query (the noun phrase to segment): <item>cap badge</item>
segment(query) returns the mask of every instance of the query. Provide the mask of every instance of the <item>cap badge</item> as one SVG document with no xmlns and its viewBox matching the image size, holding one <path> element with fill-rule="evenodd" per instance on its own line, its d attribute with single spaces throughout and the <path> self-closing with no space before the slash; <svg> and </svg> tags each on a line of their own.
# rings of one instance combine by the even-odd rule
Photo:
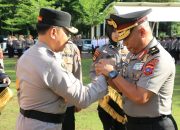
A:
<svg viewBox="0 0 180 130">
<path fill-rule="evenodd" d="M 108 24 L 112 26 L 116 29 L 117 28 L 117 24 L 111 19 L 107 21 Z"/>
<path fill-rule="evenodd" d="M 37 18 L 39 22 L 41 22 L 43 18 L 41 17 L 43 16 L 38 16 L 38 18 Z"/>
</svg>

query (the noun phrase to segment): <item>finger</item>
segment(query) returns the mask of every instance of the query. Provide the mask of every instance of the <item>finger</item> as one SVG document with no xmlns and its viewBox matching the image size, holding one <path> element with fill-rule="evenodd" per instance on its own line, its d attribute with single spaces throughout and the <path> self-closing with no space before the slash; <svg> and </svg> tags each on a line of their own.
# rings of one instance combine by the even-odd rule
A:
<svg viewBox="0 0 180 130">
<path fill-rule="evenodd" d="M 101 70 L 99 68 L 95 68 L 96 75 L 100 75 L 101 74 Z"/>
<path fill-rule="evenodd" d="M 101 64 L 103 64 L 105 59 L 100 59 L 99 62 Z"/>
<path fill-rule="evenodd" d="M 7 82 L 9 86 L 11 83 L 11 81 L 8 77 L 8 82 Z"/>
<path fill-rule="evenodd" d="M 95 68 L 99 68 L 103 65 L 102 64 L 98 63 L 96 65 L 95 63 Z"/>
</svg>

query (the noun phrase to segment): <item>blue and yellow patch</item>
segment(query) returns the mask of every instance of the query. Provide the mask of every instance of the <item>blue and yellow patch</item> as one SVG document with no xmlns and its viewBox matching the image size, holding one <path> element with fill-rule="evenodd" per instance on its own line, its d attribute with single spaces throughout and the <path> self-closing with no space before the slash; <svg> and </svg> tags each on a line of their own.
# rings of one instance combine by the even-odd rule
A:
<svg viewBox="0 0 180 130">
<path fill-rule="evenodd" d="M 152 74 L 153 74 L 154 70 L 154 69 L 156 65 L 159 61 L 158 59 L 154 59 L 150 61 L 145 65 L 145 66 L 143 70 L 144 75 L 148 76 Z"/>
</svg>

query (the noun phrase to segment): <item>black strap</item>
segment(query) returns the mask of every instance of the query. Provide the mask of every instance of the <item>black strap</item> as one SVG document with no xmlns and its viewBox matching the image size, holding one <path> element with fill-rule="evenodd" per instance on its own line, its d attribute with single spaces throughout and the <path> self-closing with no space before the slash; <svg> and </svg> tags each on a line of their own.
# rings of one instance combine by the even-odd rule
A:
<svg viewBox="0 0 180 130">
<path fill-rule="evenodd" d="M 159 121 L 163 120 L 163 119 L 168 117 L 169 118 L 173 116 L 171 115 L 162 115 L 158 117 L 151 117 L 153 118 L 149 117 L 132 117 L 127 115 L 128 122 L 131 123 L 137 123 L 137 124 L 141 123 L 139 124 L 144 123 L 150 123 Z"/>
<path fill-rule="evenodd" d="M 46 113 L 34 110 L 23 110 L 21 107 L 20 109 L 20 113 L 25 116 L 25 117 L 34 119 L 45 122 L 59 124 L 63 122 L 64 118 L 64 115 L 66 114 L 58 114 Z"/>
</svg>

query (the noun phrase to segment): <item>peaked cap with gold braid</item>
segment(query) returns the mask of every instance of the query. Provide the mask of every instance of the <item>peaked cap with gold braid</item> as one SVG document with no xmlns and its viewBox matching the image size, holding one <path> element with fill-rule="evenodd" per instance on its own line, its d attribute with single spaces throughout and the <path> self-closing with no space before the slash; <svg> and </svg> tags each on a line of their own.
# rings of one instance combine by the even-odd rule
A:
<svg viewBox="0 0 180 130">
<path fill-rule="evenodd" d="M 129 36 L 130 32 L 131 29 L 137 26 L 146 20 L 147 18 L 146 16 L 153 10 L 151 9 L 146 9 L 148 10 L 139 11 L 131 13 L 120 15 L 111 14 L 109 19 L 107 19 L 107 24 L 111 26 L 118 31 L 119 35 L 118 41 L 122 40 L 127 37 Z"/>
</svg>

